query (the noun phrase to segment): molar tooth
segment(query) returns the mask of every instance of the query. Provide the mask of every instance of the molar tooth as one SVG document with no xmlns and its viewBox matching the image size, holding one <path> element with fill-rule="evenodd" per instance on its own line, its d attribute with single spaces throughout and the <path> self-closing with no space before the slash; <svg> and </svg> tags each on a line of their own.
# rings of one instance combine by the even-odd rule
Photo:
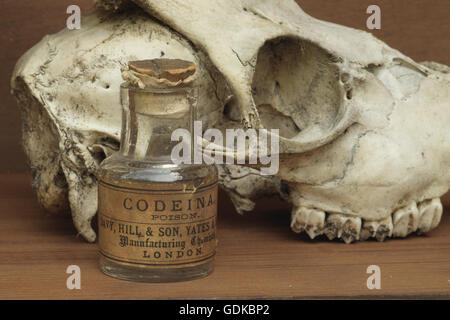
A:
<svg viewBox="0 0 450 320">
<path fill-rule="evenodd" d="M 419 233 L 424 233 L 428 232 L 437 227 L 441 219 L 443 211 L 443 207 L 441 202 L 439 198 L 436 198 L 431 200 L 422 202 L 418 207 L 419 213 L 419 222 L 418 229 Z"/>
<path fill-rule="evenodd" d="M 344 241 L 344 242 L 348 244 L 352 242 L 356 241 L 360 239 L 361 223 L 361 218 L 355 217 L 350 217 L 352 218 L 347 218 L 347 220 L 344 225 L 341 237 Z"/>
<path fill-rule="evenodd" d="M 361 241 L 365 241 L 369 239 L 370 237 L 374 237 L 375 230 L 374 232 L 372 228 L 372 227 L 366 225 L 366 222 L 363 223 L 363 228 L 361 229 L 360 238 Z"/>
<path fill-rule="evenodd" d="M 327 219 L 327 223 L 325 233 L 330 240 L 334 239 L 336 237 L 340 238 L 344 240 L 344 242 L 348 244 L 352 242 L 360 239 L 361 223 L 361 219 L 357 217 L 351 217 L 340 214 L 330 214 Z"/>
<path fill-rule="evenodd" d="M 361 240 L 366 240 L 370 237 L 374 237 L 380 242 L 384 241 L 386 237 L 391 237 L 393 232 L 393 228 L 392 217 L 390 216 L 382 220 L 374 221 L 365 221 L 361 233 Z"/>
<path fill-rule="evenodd" d="M 381 221 L 378 227 L 375 237 L 380 242 L 384 241 L 386 237 L 392 237 L 394 228 L 392 219 L 391 215 L 385 219 Z"/>
<path fill-rule="evenodd" d="M 327 217 L 327 221 L 326 223 L 324 232 L 326 236 L 327 236 L 329 240 L 332 240 L 338 236 L 338 217 L 334 217 L 335 215 L 337 216 L 337 214 L 331 214 Z"/>
<path fill-rule="evenodd" d="M 417 207 L 416 203 L 413 203 L 408 206 L 404 208 L 398 209 L 393 215 L 393 226 L 394 224 L 393 233 L 393 237 L 405 237 L 411 233 L 416 231 L 418 227 L 419 221 L 419 211 Z"/>
<path fill-rule="evenodd" d="M 308 208 L 304 207 L 300 207 L 293 211 L 291 221 L 291 229 L 295 232 L 299 233 L 304 231 L 313 239 L 317 236 L 322 234 L 324 229 L 325 221 L 325 213 L 322 211 Z"/>
</svg>

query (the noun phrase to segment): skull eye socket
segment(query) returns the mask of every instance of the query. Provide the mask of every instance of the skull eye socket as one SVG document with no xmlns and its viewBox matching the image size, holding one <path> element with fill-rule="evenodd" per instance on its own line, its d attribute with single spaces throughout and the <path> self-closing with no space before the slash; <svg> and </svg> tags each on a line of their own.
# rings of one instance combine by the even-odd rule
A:
<svg viewBox="0 0 450 320">
<path fill-rule="evenodd" d="M 331 131 L 338 121 L 341 114 L 341 106 L 343 102 L 343 92 L 339 77 L 339 70 L 336 64 L 336 59 L 323 49 L 309 42 L 294 38 L 284 37 L 267 41 L 260 49 L 258 53 L 256 69 L 252 83 L 252 89 L 253 97 L 258 109 L 262 125 L 269 129 L 274 128 L 279 129 L 282 137 L 293 140 L 297 136 L 311 133 L 315 135 Z"/>
</svg>

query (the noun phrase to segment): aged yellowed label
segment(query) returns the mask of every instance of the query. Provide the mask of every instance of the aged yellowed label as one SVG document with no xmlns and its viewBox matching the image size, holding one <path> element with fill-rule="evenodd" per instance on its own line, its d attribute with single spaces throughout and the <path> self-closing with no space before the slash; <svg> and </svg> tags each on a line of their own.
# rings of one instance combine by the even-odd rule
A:
<svg viewBox="0 0 450 320">
<path fill-rule="evenodd" d="M 99 234 L 99 245 L 101 254 L 115 262 L 138 266 L 161 268 L 175 268 L 195 266 L 206 262 L 214 257 L 216 246 L 216 225 L 218 190 L 217 180 L 193 189 L 181 184 L 161 184 L 143 185 L 119 183 L 102 179 L 99 182 L 99 205 L 98 212 Z"/>
</svg>

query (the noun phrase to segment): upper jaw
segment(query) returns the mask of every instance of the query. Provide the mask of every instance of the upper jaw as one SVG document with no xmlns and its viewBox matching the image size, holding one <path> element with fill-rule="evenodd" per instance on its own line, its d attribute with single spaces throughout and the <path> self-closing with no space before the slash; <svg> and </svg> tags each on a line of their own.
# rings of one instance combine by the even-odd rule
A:
<svg viewBox="0 0 450 320">
<path fill-rule="evenodd" d="M 400 208 L 384 219 L 374 220 L 367 220 L 359 217 L 336 213 L 325 213 L 324 211 L 305 207 L 298 207 L 293 210 L 291 220 L 291 229 L 296 233 L 305 232 L 313 239 L 317 236 L 324 234 L 331 240 L 336 238 L 341 239 L 346 243 L 351 243 L 359 240 L 363 241 L 370 238 L 374 238 L 379 241 L 383 241 L 387 238 L 392 237 L 405 237 L 416 232 L 420 234 L 428 232 L 434 229 L 438 226 L 442 216 L 443 208 L 440 198 L 436 198 L 418 203 L 413 202 L 407 206 Z"/>
</svg>

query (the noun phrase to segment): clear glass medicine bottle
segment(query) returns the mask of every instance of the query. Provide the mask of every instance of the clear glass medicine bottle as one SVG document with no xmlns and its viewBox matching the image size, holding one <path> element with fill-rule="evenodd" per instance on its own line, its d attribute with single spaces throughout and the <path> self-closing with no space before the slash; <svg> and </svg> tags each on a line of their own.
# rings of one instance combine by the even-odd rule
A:
<svg viewBox="0 0 450 320">
<path fill-rule="evenodd" d="M 191 147 L 193 143 L 192 129 L 195 116 L 195 89 L 186 81 L 195 71 L 195 64 L 182 60 L 156 59 L 130 62 L 127 80 L 132 79 L 137 81 L 127 81 L 121 87 L 121 98 L 123 109 L 122 129 L 120 150 L 102 162 L 98 175 L 99 184 L 98 197 L 99 202 L 98 217 L 100 260 L 100 268 L 107 275 L 122 279 L 146 282 L 168 282 L 189 280 L 204 277 L 212 272 L 216 246 L 216 226 L 218 191 L 218 174 L 215 165 L 176 164 L 171 160 L 172 149 L 178 142 L 171 139 L 174 129 L 184 129 L 191 134 Z"/>
</svg>

